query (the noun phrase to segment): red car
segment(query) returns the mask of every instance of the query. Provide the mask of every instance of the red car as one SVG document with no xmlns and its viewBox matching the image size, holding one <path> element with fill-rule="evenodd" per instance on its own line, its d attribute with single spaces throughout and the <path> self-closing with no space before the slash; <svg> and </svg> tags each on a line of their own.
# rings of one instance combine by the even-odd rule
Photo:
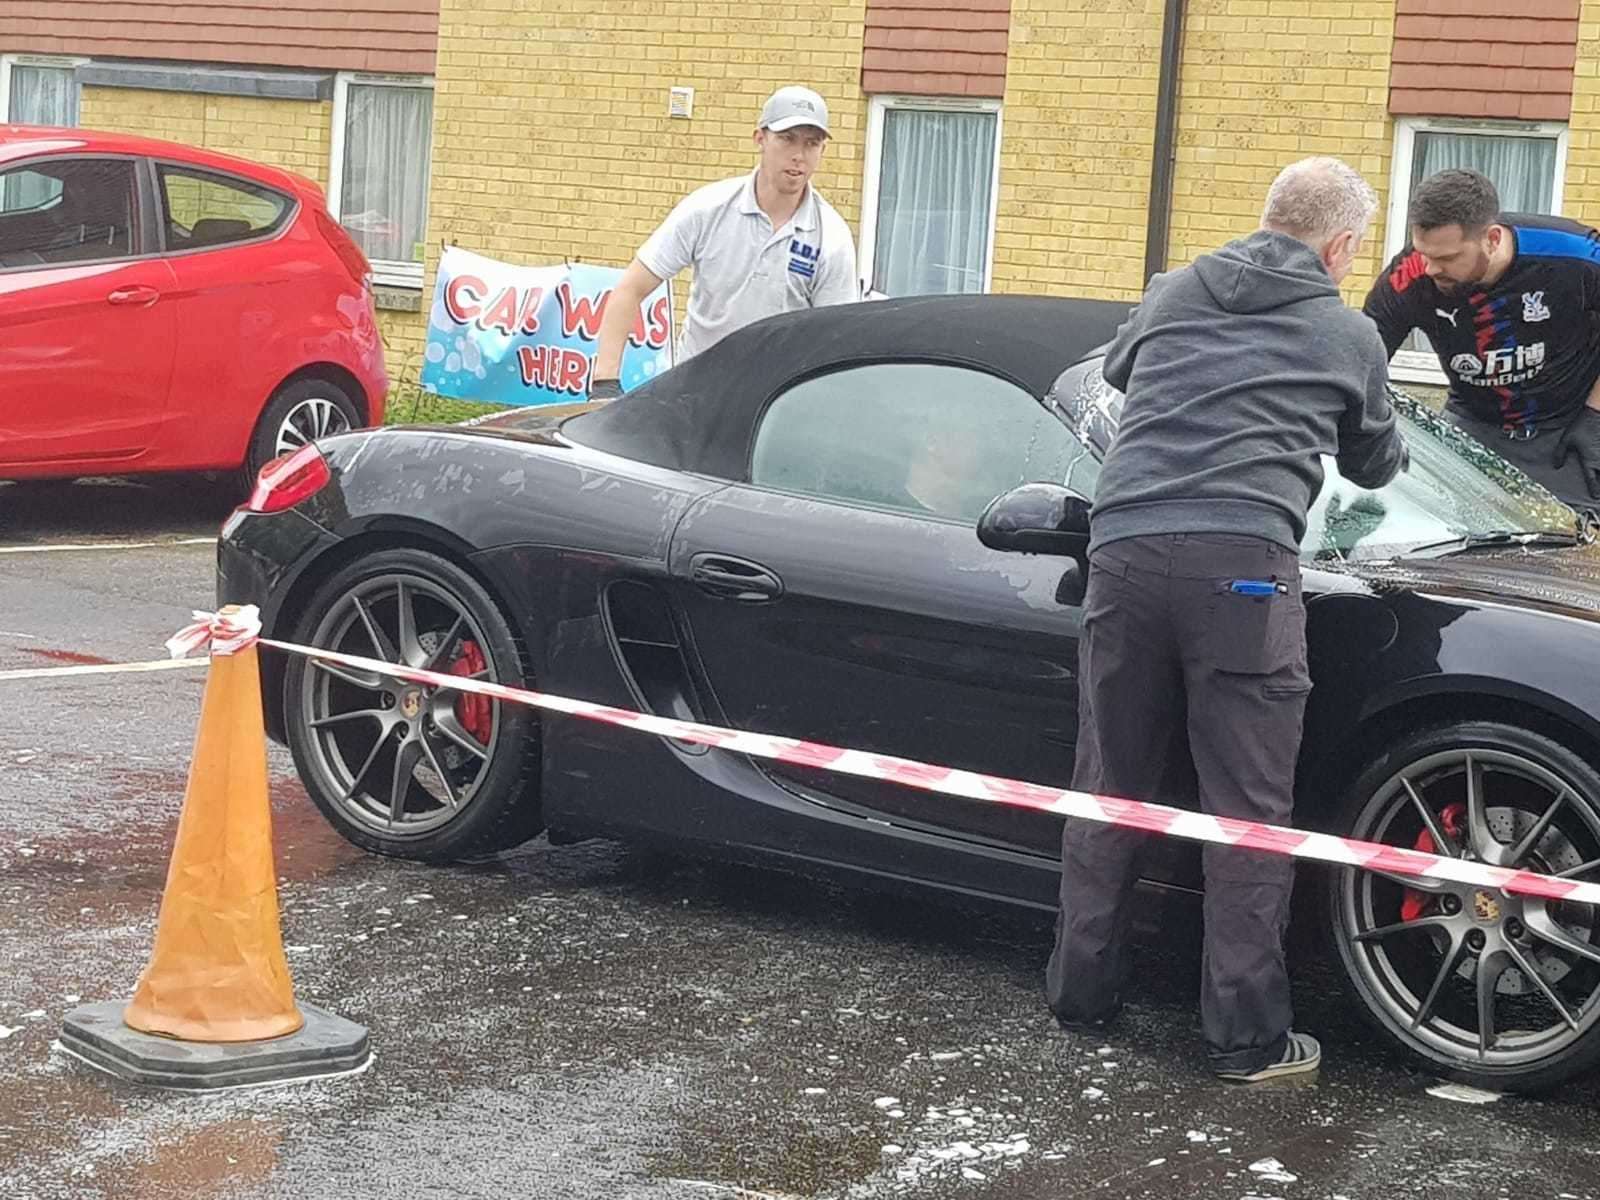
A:
<svg viewBox="0 0 1600 1200">
<path fill-rule="evenodd" d="M 0 479 L 242 468 L 248 479 L 267 461 L 320 437 L 382 421 L 387 382 L 367 259 L 327 211 L 319 185 L 292 173 L 196 148 L 138 137 L 76 130 L 0 125 Z"/>
</svg>

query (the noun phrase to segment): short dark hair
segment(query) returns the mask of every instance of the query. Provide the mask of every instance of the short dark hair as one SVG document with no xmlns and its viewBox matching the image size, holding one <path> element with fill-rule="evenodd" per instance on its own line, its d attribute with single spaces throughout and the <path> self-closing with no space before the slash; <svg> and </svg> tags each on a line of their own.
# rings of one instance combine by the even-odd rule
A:
<svg viewBox="0 0 1600 1200">
<path fill-rule="evenodd" d="M 1467 235 L 1477 235 L 1499 218 L 1500 200 L 1494 184 L 1480 172 L 1463 169 L 1448 169 L 1436 173 L 1421 182 L 1414 190 L 1410 203 L 1409 224 L 1425 231 L 1458 224 Z"/>
</svg>

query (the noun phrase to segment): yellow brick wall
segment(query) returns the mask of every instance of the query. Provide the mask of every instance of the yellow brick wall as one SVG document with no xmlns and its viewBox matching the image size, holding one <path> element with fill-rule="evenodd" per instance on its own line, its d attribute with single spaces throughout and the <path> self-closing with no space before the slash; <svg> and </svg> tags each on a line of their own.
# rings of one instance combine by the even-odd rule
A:
<svg viewBox="0 0 1600 1200">
<path fill-rule="evenodd" d="M 1145 236 L 1163 0 L 1013 0 L 1002 133 L 1000 194 L 997 212 L 993 289 L 998 292 L 1049 292 L 1120 299 L 1136 298 L 1142 289 Z"/>
<path fill-rule="evenodd" d="M 817 89 L 829 103 L 833 135 L 815 181 L 821 192 L 857 230 L 867 110 L 860 83 L 865 0 L 814 0 L 809 4 L 660 0 L 441 0 L 427 272 L 429 295 L 442 239 L 509 262 L 539 266 L 569 259 L 623 266 L 677 200 L 703 183 L 748 172 L 756 165 L 751 136 L 763 99 L 779 86 L 798 82 Z M 669 87 L 695 88 L 692 120 L 667 117 Z M 680 309 L 691 279 L 687 273 L 673 283 Z"/>
<path fill-rule="evenodd" d="M 422 311 L 415 312 L 380 309 L 378 313 L 378 325 L 385 348 L 386 368 L 392 380 L 399 384 L 416 383 L 423 361 L 422 354 L 426 338 L 426 311 L 432 295 L 431 290 L 422 296 Z"/>
<path fill-rule="evenodd" d="M 1047 291 L 1131 300 L 1142 291 L 1163 6 L 1161 0 L 1013 0 L 994 273 L 996 291 Z M 1256 227 L 1267 187 L 1282 165 L 1309 154 L 1336 153 L 1364 173 L 1386 204 L 1392 143 L 1386 91 L 1394 24 L 1394 0 L 1190 0 L 1185 28 L 1178 112 L 1178 141 L 1168 263 L 1174 266 Z M 1382 264 L 1383 209 L 1351 281 L 1350 296 L 1361 296 Z"/>
<path fill-rule="evenodd" d="M 1600 0 L 1583 0 L 1581 7 L 1571 115 L 1569 125 L 1569 143 L 1562 201 L 1562 213 L 1589 223 L 1600 222 Z"/>
<path fill-rule="evenodd" d="M 203 147 L 298 172 L 326 186 L 331 152 L 332 102 L 297 101 L 85 86 L 81 95 L 79 124 L 85 128 L 134 133 Z"/>
<path fill-rule="evenodd" d="M 1267 189 L 1280 168 L 1307 154 L 1333 154 L 1359 169 L 1380 195 L 1379 216 L 1345 291 L 1358 303 L 1381 267 L 1394 128 L 1386 107 L 1395 12 L 1393 0 L 1312 0 L 1290 4 L 1281 0 L 1190 0 L 1185 31 L 1169 265 L 1177 265 L 1257 227 Z"/>
</svg>

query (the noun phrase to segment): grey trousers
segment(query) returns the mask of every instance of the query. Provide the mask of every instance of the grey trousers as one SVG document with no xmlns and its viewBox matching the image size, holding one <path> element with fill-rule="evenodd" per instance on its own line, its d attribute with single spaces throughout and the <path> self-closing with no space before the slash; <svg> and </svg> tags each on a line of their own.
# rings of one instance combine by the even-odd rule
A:
<svg viewBox="0 0 1600 1200">
<path fill-rule="evenodd" d="M 1074 788 L 1123 798 L 1169 800 L 1157 794 L 1186 731 L 1203 813 L 1283 824 L 1291 822 L 1294 778 L 1309 682 L 1298 558 L 1290 550 L 1259 538 L 1192 534 L 1124 539 L 1099 548 L 1091 559 L 1080 653 L 1080 715 Z M 1204 1035 L 1215 1068 L 1253 1070 L 1281 1054 L 1292 1016 L 1283 942 L 1294 868 L 1287 857 L 1207 844 L 1203 852 L 1205 883 L 1201 1015 Z M 1062 1021 L 1095 1020 L 1119 1008 L 1127 982 L 1127 943 L 1131 894 L 1147 833 L 1070 820 L 1063 835 L 1063 866 L 1056 943 L 1045 977 L 1049 1006 Z M 1235 581 L 1272 582 L 1271 596 L 1252 596 Z"/>
</svg>

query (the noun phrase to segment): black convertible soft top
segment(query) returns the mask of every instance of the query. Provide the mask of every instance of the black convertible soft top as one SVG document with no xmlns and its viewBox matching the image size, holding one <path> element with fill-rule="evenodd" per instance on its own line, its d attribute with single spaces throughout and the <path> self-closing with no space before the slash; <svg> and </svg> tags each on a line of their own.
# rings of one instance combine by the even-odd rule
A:
<svg viewBox="0 0 1600 1200">
<path fill-rule="evenodd" d="M 771 317 L 747 327 L 619 400 L 571 419 L 562 427 L 565 435 L 581 445 L 664 467 L 732 479 L 743 479 L 756 424 L 771 399 L 804 378 L 851 366 L 875 362 L 914 361 L 969 366 L 1007 378 L 1041 399 L 1064 369 L 1109 340 L 1132 307 L 1122 302 L 1018 296 L 975 295 L 922 297 L 835 306 Z"/>
</svg>

